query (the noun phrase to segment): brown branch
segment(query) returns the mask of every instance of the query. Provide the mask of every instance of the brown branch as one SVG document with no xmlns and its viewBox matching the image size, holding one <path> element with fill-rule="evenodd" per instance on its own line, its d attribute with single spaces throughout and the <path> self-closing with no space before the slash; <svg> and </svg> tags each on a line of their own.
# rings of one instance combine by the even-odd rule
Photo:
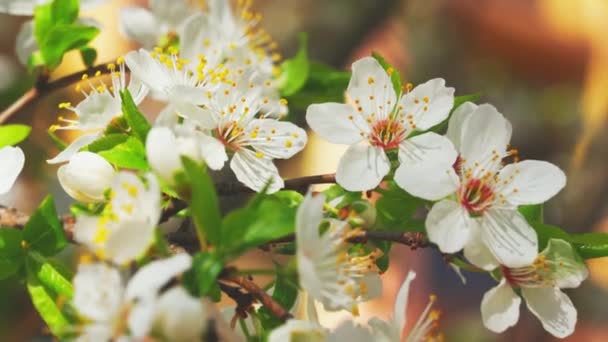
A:
<svg viewBox="0 0 608 342">
<path fill-rule="evenodd" d="M 60 89 L 80 81 L 84 73 L 90 74 L 94 74 L 98 71 L 102 73 L 108 71 L 108 65 L 111 63 L 104 63 L 93 67 L 61 77 L 53 81 L 48 82 L 45 74 L 40 75 L 33 88 L 24 93 L 19 99 L 1 113 L 0 114 L 0 124 L 2 124 L 9 120 L 11 117 L 24 109 L 32 103 L 39 99 L 44 97 L 56 90 Z"/>
<path fill-rule="evenodd" d="M 261 288 L 254 282 L 246 276 L 241 276 L 227 275 L 222 277 L 222 280 L 228 281 L 238 285 L 245 290 L 254 297 L 276 317 L 282 321 L 285 321 L 293 317 L 282 305 L 277 302 Z"/>
<path fill-rule="evenodd" d="M 360 231 L 358 234 L 348 238 L 347 241 L 351 243 L 365 243 L 369 241 L 388 241 L 401 244 L 409 247 L 413 250 L 420 248 L 430 247 L 431 245 L 423 233 L 417 232 L 380 231 L 368 230 L 370 231 Z M 279 244 L 293 242 L 295 241 L 295 235 L 293 234 L 272 241 L 266 245 L 259 247 L 264 250 L 270 251 L 274 245 Z"/>
<path fill-rule="evenodd" d="M 335 183 L 335 174 L 323 174 L 311 176 L 302 177 L 286 180 L 284 190 L 293 190 L 301 192 L 307 191 L 310 186 L 314 184 L 318 184 Z M 253 193 L 255 192 L 240 183 L 234 182 L 224 182 L 215 184 L 217 194 L 220 196 Z M 173 198 L 167 207 L 165 207 L 161 216 L 160 223 L 166 222 L 172 217 L 188 206 L 187 203 L 179 199 Z"/>
</svg>

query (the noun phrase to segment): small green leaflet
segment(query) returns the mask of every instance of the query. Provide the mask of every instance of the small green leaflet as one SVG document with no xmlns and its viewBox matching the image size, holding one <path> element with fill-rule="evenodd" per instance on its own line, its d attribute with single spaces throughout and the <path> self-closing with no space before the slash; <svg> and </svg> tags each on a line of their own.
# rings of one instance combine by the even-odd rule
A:
<svg viewBox="0 0 608 342">
<path fill-rule="evenodd" d="M 282 73 L 281 78 L 282 76 L 281 94 L 284 96 L 291 96 L 300 90 L 305 84 L 308 78 L 310 66 L 307 53 L 308 45 L 308 36 L 304 33 L 299 34 L 299 42 L 300 46 L 298 52 L 294 57 L 283 62 L 281 66 Z"/>
<path fill-rule="evenodd" d="M 12 146 L 17 144 L 21 142 L 27 138 L 31 131 L 31 127 L 26 125 L 14 124 L 6 125 L 0 126 L 0 148 L 8 146 Z"/>
<path fill-rule="evenodd" d="M 138 138 L 141 142 L 145 143 L 147 135 L 151 128 L 151 126 L 148 121 L 145 117 L 140 111 L 134 101 L 129 91 L 125 90 L 120 93 L 121 98 L 122 102 L 122 109 L 124 117 L 128 124 L 131 129 L 132 134 Z"/>
<path fill-rule="evenodd" d="M 186 157 L 182 157 L 182 161 L 187 178 L 191 188 L 191 193 L 184 196 L 187 200 L 191 209 L 193 220 L 199 235 L 199 239 L 206 239 L 213 245 L 218 246 L 221 240 L 222 228 L 221 217 L 218 200 L 215 187 L 205 167 Z M 205 241 L 200 242 L 205 244 Z"/>
</svg>

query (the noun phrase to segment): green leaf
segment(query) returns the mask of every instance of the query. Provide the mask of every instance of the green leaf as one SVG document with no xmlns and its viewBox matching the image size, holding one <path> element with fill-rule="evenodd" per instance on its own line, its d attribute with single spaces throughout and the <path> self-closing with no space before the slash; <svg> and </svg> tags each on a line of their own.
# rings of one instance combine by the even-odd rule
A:
<svg viewBox="0 0 608 342">
<path fill-rule="evenodd" d="M 67 242 L 62 224 L 58 217 L 52 196 L 48 195 L 44 200 L 38 209 L 34 213 L 26 224 L 23 233 L 23 238 L 27 243 L 29 249 L 36 251 L 46 256 L 51 256 L 56 254 L 66 246 Z"/>
<path fill-rule="evenodd" d="M 55 24 L 70 24 L 74 22 L 78 17 L 79 11 L 79 0 L 53 0 L 51 3 L 51 16 Z"/>
<path fill-rule="evenodd" d="M 539 251 L 541 251 L 546 247 L 548 242 L 551 238 L 562 239 L 570 242 L 570 235 L 566 232 L 560 228 L 555 226 L 545 224 L 538 222 L 529 222 L 530 224 L 535 230 L 537 234 L 539 243 Z"/>
<path fill-rule="evenodd" d="M 334 184 L 322 192 L 326 197 L 326 202 L 338 202 L 332 205 L 337 209 L 341 209 L 346 206 L 347 206 L 356 201 L 361 200 L 362 196 L 362 192 L 354 192 L 348 191 L 343 188 L 339 184 Z"/>
<path fill-rule="evenodd" d="M 298 293 L 298 288 L 293 284 L 297 284 L 297 280 L 294 274 L 288 274 L 277 277 L 273 289 L 272 298 L 283 307 L 289 310 L 294 306 Z M 262 325 L 267 332 L 277 327 L 283 323 L 273 315 L 266 307 L 261 307 L 258 312 Z"/>
<path fill-rule="evenodd" d="M 79 24 L 62 24 L 51 27 L 45 34 L 43 40 L 39 44 L 40 50 L 46 66 L 52 69 L 59 65 L 65 53 L 73 49 L 79 49 L 87 45 L 100 32 L 98 28 Z"/>
<path fill-rule="evenodd" d="M 311 103 L 336 102 L 343 102 L 344 98 L 344 94 L 350 79 L 350 73 L 346 71 L 338 70 L 324 64 L 312 62 L 310 62 L 308 78 L 304 86 L 291 96 L 286 96 L 291 109 L 305 110 Z"/>
<path fill-rule="evenodd" d="M 62 296 L 66 299 L 72 299 L 74 292 L 74 290 L 69 278 L 66 277 L 64 269 L 58 269 L 55 262 L 55 265 L 41 255 L 36 252 L 30 252 L 27 256 L 26 263 L 28 274 L 35 277 L 39 283 L 56 295 Z"/>
<path fill-rule="evenodd" d="M 308 37 L 306 33 L 301 33 L 299 36 L 299 49 L 297 54 L 292 58 L 284 61 L 281 66 L 283 82 L 281 88 L 281 94 L 284 96 L 289 96 L 294 94 L 304 86 L 308 78 L 310 65 L 307 52 L 308 46 Z"/>
<path fill-rule="evenodd" d="M 223 268 L 222 260 L 215 254 L 209 253 L 197 253 L 193 259 L 192 268 L 184 274 L 184 282 L 186 286 L 192 294 L 199 297 L 203 296 L 207 296 L 210 292 L 214 291 L 214 287 L 217 286 L 216 280 Z"/>
<path fill-rule="evenodd" d="M 43 42 L 46 34 L 47 34 L 54 24 L 53 19 L 53 12 L 52 8 L 53 4 L 52 2 L 41 5 L 35 6 L 34 11 L 34 37 L 39 46 Z"/>
<path fill-rule="evenodd" d="M 530 223 L 537 233 L 539 241 L 539 250 L 543 250 L 547 245 L 548 241 L 553 238 L 556 239 L 561 239 L 571 243 L 582 258 L 587 259 L 603 257 L 608 256 L 608 234 L 600 233 L 570 234 L 558 227 L 531 221 Z"/>
<path fill-rule="evenodd" d="M 379 190 L 382 196 L 376 203 L 377 217 L 377 224 L 383 229 L 408 231 L 412 231 L 412 227 L 409 223 L 418 207 L 424 204 L 424 200 L 418 198 L 411 195 L 400 188 L 392 181 L 388 183 L 388 189 Z"/>
<path fill-rule="evenodd" d="M 372 57 L 376 59 L 389 75 L 391 79 L 392 84 L 396 94 L 400 94 L 402 91 L 402 83 L 400 75 L 398 71 L 393 67 L 379 54 L 375 52 L 372 52 Z"/>
<path fill-rule="evenodd" d="M 120 94 L 122 102 L 122 108 L 123 114 L 127 122 L 130 127 L 133 134 L 145 143 L 147 135 L 151 128 L 150 124 L 146 118 L 139 110 L 137 106 L 134 102 L 132 96 L 128 90 L 123 90 Z"/>
<path fill-rule="evenodd" d="M 113 164 L 118 168 L 122 168 L 146 171 L 150 169 L 145 156 L 145 148 L 142 142 L 137 138 L 133 137 L 129 137 L 126 141 L 115 146 L 109 150 L 99 152 L 98 154 L 103 157 L 109 162 Z"/>
<path fill-rule="evenodd" d="M 120 133 L 112 133 L 103 136 L 85 147 L 85 149 L 91 152 L 97 153 L 102 151 L 109 150 L 122 143 L 126 142 L 129 138 L 128 134 Z"/>
<path fill-rule="evenodd" d="M 196 162 L 186 157 L 182 157 L 182 161 L 186 175 L 191 186 L 191 193 L 184 197 L 188 202 L 191 209 L 193 220 L 199 235 L 199 239 L 206 239 L 212 244 L 219 247 L 221 239 L 222 225 L 218 199 L 216 191 L 212 180 L 207 171 L 206 167 L 200 165 Z"/>
<path fill-rule="evenodd" d="M 22 231 L 10 228 L 0 228 L 0 280 L 10 277 L 20 269 L 24 262 L 25 252 L 21 245 L 22 239 Z"/>
<path fill-rule="evenodd" d="M 541 204 L 538 204 L 534 205 L 526 205 L 518 207 L 518 211 L 525 217 L 528 222 L 536 222 L 543 223 L 543 205 Z"/>
<path fill-rule="evenodd" d="M 86 46 L 87 47 L 80 48 L 80 52 L 82 60 L 86 67 L 91 67 L 94 65 L 95 61 L 97 58 L 97 52 L 95 48 L 90 47 Z"/>
<path fill-rule="evenodd" d="M 0 148 L 7 146 L 12 146 L 17 144 L 21 142 L 27 138 L 31 131 L 31 127 L 26 125 L 14 124 L 6 125 L 0 126 Z"/>
<path fill-rule="evenodd" d="M 222 225 L 223 229 L 222 242 L 222 246 L 225 253 L 229 255 L 237 255 L 246 250 L 288 235 L 294 232 L 295 217 L 297 208 L 286 203 L 279 197 L 272 195 L 261 195 L 257 202 L 252 205 L 251 202 L 247 207 L 235 210 L 228 214 L 225 218 Z"/>
<path fill-rule="evenodd" d="M 461 105 L 465 103 L 466 102 L 472 102 L 474 103 L 480 100 L 482 94 L 476 93 L 473 94 L 470 94 L 458 96 L 455 96 L 454 101 L 453 109 L 452 109 L 451 113 Z"/>
<path fill-rule="evenodd" d="M 34 274 L 29 274 L 27 282 L 27 288 L 34 306 L 51 331 L 56 336 L 61 336 L 67 332 L 71 324 L 67 317 L 62 312 L 57 304 L 55 296 L 49 290 L 44 287 Z"/>
<path fill-rule="evenodd" d="M 602 233 L 587 233 L 583 234 L 570 234 L 570 241 L 574 246 L 580 255 L 585 259 L 604 257 L 608 256 L 608 234 Z"/>
<path fill-rule="evenodd" d="M 304 196 L 300 193 L 296 191 L 290 190 L 284 190 L 276 192 L 271 195 L 276 198 L 291 208 L 297 208 L 303 200 Z"/>
<path fill-rule="evenodd" d="M 392 245 L 392 243 L 388 241 L 376 241 L 378 242 L 374 242 L 374 245 L 378 247 L 383 253 L 381 257 L 376 260 L 376 264 L 382 273 L 387 271 L 389 266 L 389 258 L 390 252 Z"/>
</svg>

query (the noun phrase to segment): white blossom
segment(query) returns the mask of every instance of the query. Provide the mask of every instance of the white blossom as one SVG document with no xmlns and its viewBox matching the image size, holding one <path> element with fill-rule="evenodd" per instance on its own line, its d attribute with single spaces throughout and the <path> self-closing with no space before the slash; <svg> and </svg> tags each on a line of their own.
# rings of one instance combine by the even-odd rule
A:
<svg viewBox="0 0 608 342">
<path fill-rule="evenodd" d="M 203 125 L 208 126 L 212 125 L 207 111 L 199 106 L 208 103 L 207 91 L 212 90 L 205 86 L 212 81 L 222 80 L 225 76 L 225 71 L 209 66 L 202 55 L 196 64 L 191 60 L 183 59 L 177 49 L 172 47 L 165 50 L 159 48 L 149 51 L 142 49 L 128 53 L 124 58 L 132 74 L 143 82 L 151 91 L 151 95 L 156 99 L 166 102 L 182 115 L 196 116 Z M 198 71 L 191 70 L 190 64 Z"/>
<path fill-rule="evenodd" d="M 299 280 L 303 290 L 307 291 L 312 298 L 322 303 L 327 310 L 336 310 L 345 309 L 358 315 L 358 304 L 381 294 L 382 286 L 375 261 L 382 253 L 377 251 L 364 255 L 360 255 L 349 252 L 350 244 L 346 241 L 350 237 L 356 235 L 358 231 L 350 227 L 347 222 L 331 219 L 323 220 L 323 206 L 325 198 L 322 194 L 312 197 L 309 193 L 303 201 L 298 210 L 296 218 L 296 238 L 297 248 L 296 255 L 298 266 Z M 327 229 L 321 234 L 319 229 L 322 223 L 328 224 Z"/>
<path fill-rule="evenodd" d="M 18 147 L 7 146 L 0 148 L 0 195 L 8 193 L 12 187 L 23 168 L 25 161 L 25 157 L 23 151 Z"/>
<path fill-rule="evenodd" d="M 386 152 L 393 151 L 398 152 L 399 166 L 396 170 L 394 178 L 398 185 L 412 194 L 426 199 L 435 200 L 447 195 L 430 191 L 427 187 L 435 188 L 434 179 L 431 174 L 423 183 L 415 183 L 409 179 L 413 173 L 418 173 L 421 178 L 429 173 L 420 170 L 444 170 L 450 167 L 457 154 L 449 140 L 435 133 L 430 132 L 411 137 L 413 132 L 426 130 L 446 119 L 453 105 L 453 88 L 445 87 L 444 79 L 434 79 L 420 85 L 402 96 L 396 94 L 388 74 L 374 58 L 367 57 L 353 63 L 351 79 L 347 90 L 348 104 L 333 103 L 313 104 L 307 110 L 306 119 L 311 128 L 318 134 L 333 143 L 351 145 L 340 159 L 336 173 L 336 180 L 344 188 L 351 191 L 363 191 L 375 188 L 389 172 L 392 167 Z"/>
<path fill-rule="evenodd" d="M 190 1 L 182 0 L 149 0 L 149 9 L 136 6 L 127 6 L 121 9 L 120 16 L 120 31 L 127 37 L 139 43 L 145 48 L 149 49 L 159 44 L 162 38 L 167 38 L 168 35 L 177 33 L 187 19 L 197 11 L 195 7 L 189 4 Z"/>
<path fill-rule="evenodd" d="M 573 333 L 577 319 L 577 311 L 568 296 L 560 289 L 569 288 L 576 288 L 586 279 L 588 272 L 585 266 L 570 244 L 562 240 L 551 239 L 546 247 L 531 264 L 513 268 L 504 266 L 500 267 L 502 278 L 499 284 L 485 293 L 481 305 L 481 311 L 484 324 L 490 330 L 499 333 L 516 324 L 519 318 L 519 307 L 521 303 L 521 299 L 514 290 L 520 290 L 529 310 L 540 320 L 545 330 L 558 338 L 564 338 Z"/>
<path fill-rule="evenodd" d="M 246 74 L 236 81 L 219 83 L 206 108 L 213 123 L 209 131 L 213 140 L 203 152 L 203 157 L 211 169 L 217 170 L 222 168 L 225 160 L 230 159 L 230 167 L 239 181 L 255 191 L 260 191 L 271 181 L 267 190 L 270 194 L 283 187 L 284 183 L 276 167 L 273 163 L 273 159 L 288 159 L 303 149 L 307 141 L 307 136 L 305 131 L 292 123 L 266 117 L 266 114 L 259 116 L 261 108 L 269 100 L 262 95 L 260 89 L 248 81 Z M 201 126 L 202 124 L 197 117 L 185 116 Z"/>
<path fill-rule="evenodd" d="M 79 130 L 85 133 L 74 141 L 55 157 L 46 161 L 51 164 L 66 162 L 81 149 L 99 138 L 108 124 L 115 118 L 122 114 L 122 105 L 120 91 L 129 90 L 135 103 L 139 104 L 146 96 L 148 89 L 133 76 L 127 83 L 123 57 L 117 60 L 118 70 L 115 63 L 108 66 L 111 73 L 111 85 L 109 86 L 100 81 L 98 85 L 94 84 L 87 74 L 82 75 L 89 88 L 88 92 L 80 85 L 76 85 L 76 90 L 82 93 L 85 98 L 74 107 L 68 102 L 60 103 L 58 108 L 67 109 L 76 115 L 76 119 L 67 119 L 63 117 L 58 118 L 65 126 L 52 125 L 51 130 Z M 101 74 L 97 72 L 96 77 Z"/>
<path fill-rule="evenodd" d="M 152 242 L 154 237 L 154 230 L 159 220 L 161 212 L 160 203 L 160 189 L 156 179 L 151 173 L 146 176 L 147 186 L 134 174 L 125 171 L 119 173 L 112 179 L 111 192 L 111 200 L 101 216 L 90 216 L 82 215 L 77 217 L 74 232 L 74 239 L 86 246 L 101 258 L 111 260 L 119 264 L 123 264 L 133 260 L 145 252 Z"/>
<path fill-rule="evenodd" d="M 485 269 L 496 268 L 495 260 L 510 267 L 524 266 L 531 263 L 537 255 L 538 241 L 536 233 L 516 208 L 521 205 L 543 203 L 555 195 L 565 186 L 566 178 L 563 172 L 554 165 L 544 161 L 528 160 L 503 166 L 502 160 L 510 154 L 507 148 L 511 135 L 511 124 L 492 106 L 487 104 L 478 106 L 471 103 L 465 103 L 457 109 L 450 120 L 447 136 L 452 140 L 460 154 L 453 167 L 447 170 L 437 169 L 415 169 L 410 178 L 412 184 L 424 182 L 430 174 L 434 177 L 437 194 L 450 196 L 433 205 L 426 219 L 426 226 L 429 238 L 443 253 L 454 253 L 464 248 L 465 256 L 476 265 Z"/>
<path fill-rule="evenodd" d="M 70 159 L 68 163 L 60 167 L 57 172 L 58 179 L 63 189 L 73 198 L 82 202 L 89 203 L 102 202 L 104 199 L 104 192 L 111 186 L 115 173 L 114 168 L 102 157 L 94 153 L 84 151 L 74 154 Z"/>
<path fill-rule="evenodd" d="M 141 268 L 125 285 L 119 270 L 104 263 L 84 263 L 80 265 L 73 281 L 74 285 L 74 306 L 82 317 L 86 318 L 86 323 L 80 327 L 81 333 L 79 337 L 79 341 L 96 341 L 107 340 L 111 337 L 116 339 L 132 337 L 136 339 L 140 339 L 148 335 L 157 324 L 161 329 L 165 336 L 187 336 L 181 334 L 187 331 L 201 331 L 204 326 L 204 315 L 193 317 L 183 323 L 190 323 L 191 327 L 176 323 L 167 323 L 163 317 L 169 314 L 179 314 L 172 305 L 165 302 L 169 299 L 174 299 L 176 304 L 183 304 L 189 314 L 196 313 L 201 315 L 205 311 L 192 308 L 195 302 L 201 305 L 197 300 L 182 292 L 184 289 L 172 288 L 159 296 L 159 290 L 173 278 L 191 268 L 191 257 L 186 253 L 175 255 L 169 258 L 152 262 Z"/>
<path fill-rule="evenodd" d="M 431 294 L 429 302 L 426 307 L 420 315 L 412 329 L 408 333 L 404 333 L 408 303 L 409 291 L 411 283 L 415 278 L 416 274 L 411 270 L 400 288 L 396 299 L 392 318 L 387 321 L 374 317 L 369 322 L 372 332 L 375 337 L 374 341 L 381 342 L 393 342 L 404 341 L 411 342 L 434 341 L 443 341 L 442 335 L 434 335 L 433 330 L 436 326 L 440 313 L 438 310 L 433 310 L 432 307 L 437 298 Z"/>
</svg>

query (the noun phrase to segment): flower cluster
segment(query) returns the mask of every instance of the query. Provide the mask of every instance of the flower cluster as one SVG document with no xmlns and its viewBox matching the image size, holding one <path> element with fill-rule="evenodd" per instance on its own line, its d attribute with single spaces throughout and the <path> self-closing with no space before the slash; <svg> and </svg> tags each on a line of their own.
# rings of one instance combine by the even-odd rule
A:
<svg viewBox="0 0 608 342">
<path fill-rule="evenodd" d="M 57 177 L 64 191 L 76 201 L 71 216 L 58 217 L 48 200 L 21 230 L 0 230 L 0 278 L 24 274 L 35 305 L 57 337 L 85 341 L 198 341 L 202 340 L 335 341 L 443 341 L 438 325 L 440 315 L 434 294 L 409 331 L 404 331 L 410 286 L 417 274 L 411 270 L 399 289 L 391 318 L 372 318 L 364 325 L 349 319 L 333 330 L 318 320 L 316 305 L 328 311 L 344 311 L 358 317 L 360 304 L 382 295 L 382 273 L 387 269 L 391 243 L 438 249 L 454 269 L 486 272 L 498 282 L 481 300 L 481 321 L 491 332 L 502 332 L 517 323 L 522 297 L 548 333 L 561 338 L 573 334 L 578 313 L 563 289 L 578 287 L 588 275 L 578 247 L 587 243 L 568 234 L 542 232 L 542 217 L 530 218 L 523 209 L 538 208 L 566 186 L 566 176 L 558 166 L 541 160 L 521 160 L 510 144 L 512 125 L 493 105 L 461 101 L 440 77 L 420 84 L 402 86 L 393 68 L 379 57 L 365 57 L 353 63 L 344 102 L 309 103 L 304 117 L 312 131 L 332 143 L 348 145 L 335 173 L 318 181 L 337 183 L 320 194 L 310 188 L 312 176 L 290 184 L 282 179 L 274 159 L 290 159 L 306 147 L 308 132 L 287 119 L 286 80 L 275 43 L 259 25 L 262 16 L 252 9 L 251 0 L 239 0 L 233 8 L 227 0 L 208 0 L 204 6 L 188 1 L 150 0 L 149 8 L 127 7 L 120 14 L 121 33 L 142 46 L 107 65 L 107 70 L 84 74 L 75 89 L 84 96 L 78 104 L 60 103 L 62 114 L 48 132 L 75 131 L 83 133 L 47 163 L 58 164 Z M 0 195 L 7 194 L 24 166 L 24 152 L 16 145 L 27 136 L 10 127 L 11 136 L 0 141 Z M 254 248 L 286 255 L 291 261 L 276 262 L 273 270 L 241 270 L 231 265 L 235 258 Z M 73 278 L 46 259 L 60 252 L 68 240 L 85 251 Z M 228 212 L 213 185 L 233 177 L 222 172 L 227 163 L 236 180 L 224 189 L 228 194 L 258 192 L 244 207 Z M 34 7 L 52 5 L 56 15 L 68 1 L 0 1 L 0 11 L 21 15 L 34 15 Z M 18 34 L 19 56 L 26 61 L 37 49 L 32 21 Z M 149 123 L 141 105 L 148 98 L 164 104 L 154 123 Z M 223 292 L 237 304 L 224 319 L 210 300 L 219 302 Z M 262 288 L 253 282 L 253 274 L 272 274 L 272 286 Z M 159 226 L 174 217 L 187 218 L 177 232 Z M 104 1 L 83 1 L 82 7 L 97 5 Z M 35 297 L 35 291 L 44 291 L 44 300 Z M 76 21 L 77 11 L 68 14 Z"/>
</svg>

